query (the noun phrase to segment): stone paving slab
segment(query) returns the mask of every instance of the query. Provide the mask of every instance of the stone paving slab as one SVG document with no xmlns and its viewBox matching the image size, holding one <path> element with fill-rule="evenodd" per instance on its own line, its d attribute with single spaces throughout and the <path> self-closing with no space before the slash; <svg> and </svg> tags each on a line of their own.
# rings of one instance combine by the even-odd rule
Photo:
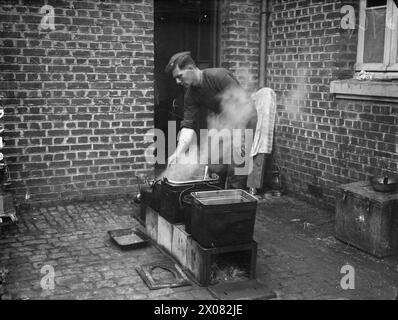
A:
<svg viewBox="0 0 398 320">
<path fill-rule="evenodd" d="M 133 299 L 214 300 L 207 288 L 197 286 L 193 281 L 192 286 L 154 290 L 149 290 L 136 271 L 137 266 L 158 261 L 171 261 L 170 257 L 153 245 L 143 248 L 131 250 L 123 250 L 113 243 L 107 234 L 108 230 L 141 226 L 133 217 L 139 215 L 139 207 L 130 198 L 48 207 L 25 208 L 19 212 L 20 222 L 15 226 L 8 226 L 1 229 L 0 238 L 0 266 L 5 266 L 9 271 L 5 289 L 13 299 L 107 299 L 122 300 Z M 254 238 L 258 243 L 257 276 L 258 281 L 278 292 L 279 299 L 392 299 L 396 296 L 398 285 L 398 257 L 378 259 L 334 239 L 334 213 L 317 208 L 294 198 L 284 196 L 280 198 L 267 197 L 258 204 Z M 341 276 L 340 269 L 344 264 L 350 264 L 356 269 L 355 290 L 343 290 L 340 285 Z M 42 266 L 53 266 L 55 273 L 54 290 L 43 290 L 40 283 L 45 273 L 41 273 Z"/>
</svg>

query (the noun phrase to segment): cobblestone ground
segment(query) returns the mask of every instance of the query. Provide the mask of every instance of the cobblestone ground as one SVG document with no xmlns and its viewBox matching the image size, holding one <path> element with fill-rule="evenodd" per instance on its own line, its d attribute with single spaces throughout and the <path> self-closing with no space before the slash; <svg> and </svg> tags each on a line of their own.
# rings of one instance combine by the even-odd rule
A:
<svg viewBox="0 0 398 320">
<path fill-rule="evenodd" d="M 288 197 L 276 198 L 266 197 L 258 212 L 255 231 L 255 240 L 259 242 L 257 277 L 271 288 L 279 292 L 282 299 L 368 299 L 373 300 L 384 299 L 391 300 L 397 298 L 398 280 L 398 256 L 381 259 L 376 258 L 335 239 L 334 234 L 334 212 L 325 211 L 311 206 L 307 203 Z M 355 271 L 355 290 L 343 290 L 340 284 L 342 278 L 345 274 L 340 273 L 344 265 L 351 265 Z"/>
<path fill-rule="evenodd" d="M 171 289 L 150 290 L 139 276 L 135 268 L 140 265 L 149 263 L 171 261 L 168 257 L 154 246 L 131 250 L 122 250 L 112 243 L 107 232 L 109 230 L 140 226 L 133 216 L 140 209 L 131 201 L 124 198 L 114 201 L 108 201 L 42 208 L 34 208 L 22 211 L 19 215 L 20 221 L 16 229 L 9 226 L 0 236 L 0 266 L 4 266 L 9 270 L 6 289 L 13 299 L 159 299 L 211 299 L 211 296 L 206 289 L 194 285 Z M 45 273 L 41 274 L 41 268 L 46 265 L 53 266 L 55 273 L 55 290 L 42 290 L 40 282 Z"/>
<path fill-rule="evenodd" d="M 185 287 L 150 290 L 136 272 L 136 267 L 147 263 L 171 261 L 166 254 L 153 245 L 140 249 L 122 250 L 112 243 L 106 231 L 115 229 L 140 226 L 133 216 L 138 214 L 139 207 L 129 199 L 119 199 L 112 201 L 101 201 L 93 203 L 78 203 L 70 205 L 24 209 L 19 213 L 19 225 L 2 227 L 0 237 L 0 266 L 6 267 L 9 271 L 5 288 L 9 298 L 16 299 L 164 299 L 209 300 L 213 298 L 207 289 L 194 284 Z M 377 259 L 338 241 L 333 236 L 334 229 L 333 213 L 312 207 L 307 203 L 285 196 L 281 198 L 269 197 L 259 203 L 256 221 L 254 239 L 258 242 L 257 279 L 279 294 L 280 299 L 392 299 L 397 295 L 398 281 L 398 258 Z M 347 264 L 355 267 L 355 290 L 343 290 L 340 285 L 342 266 Z M 40 282 L 44 274 L 39 273 L 44 265 L 53 266 L 55 273 L 55 286 L 53 290 L 42 290 Z"/>
</svg>

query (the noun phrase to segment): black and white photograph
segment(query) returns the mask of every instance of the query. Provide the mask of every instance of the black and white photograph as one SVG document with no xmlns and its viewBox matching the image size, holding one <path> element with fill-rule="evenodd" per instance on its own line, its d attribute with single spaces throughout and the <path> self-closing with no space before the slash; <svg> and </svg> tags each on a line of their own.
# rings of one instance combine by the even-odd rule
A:
<svg viewBox="0 0 398 320">
<path fill-rule="evenodd" d="M 362 300 L 398 300 L 398 0 L 0 0 L 0 299 L 5 303 L 27 300 L 105 300 L 140 301 L 144 317 L 157 319 L 208 318 L 254 319 L 254 306 L 266 312 L 266 304 L 276 301 Z M 128 312 L 137 312 L 139 304 L 133 304 Z"/>
</svg>

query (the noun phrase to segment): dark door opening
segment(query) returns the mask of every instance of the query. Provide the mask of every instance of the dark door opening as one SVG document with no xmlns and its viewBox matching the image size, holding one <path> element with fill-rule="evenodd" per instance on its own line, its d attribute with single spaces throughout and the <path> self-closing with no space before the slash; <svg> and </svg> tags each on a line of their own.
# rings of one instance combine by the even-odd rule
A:
<svg viewBox="0 0 398 320">
<path fill-rule="evenodd" d="M 171 56 L 176 53 L 182 51 L 190 51 L 193 58 L 200 69 L 212 67 L 216 67 L 218 59 L 217 46 L 217 13 L 218 1 L 210 0 L 154 0 L 154 8 L 155 30 L 154 36 L 155 48 L 155 128 L 161 129 L 167 134 L 168 121 L 173 120 L 177 122 L 177 132 L 183 115 L 183 101 L 184 89 L 177 85 L 171 74 L 166 74 L 164 70 Z"/>
</svg>

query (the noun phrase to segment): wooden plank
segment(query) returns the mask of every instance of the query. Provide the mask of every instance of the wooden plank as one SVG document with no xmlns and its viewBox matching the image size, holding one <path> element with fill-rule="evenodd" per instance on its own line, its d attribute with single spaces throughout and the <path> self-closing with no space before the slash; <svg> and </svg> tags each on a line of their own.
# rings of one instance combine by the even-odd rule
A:
<svg viewBox="0 0 398 320">
<path fill-rule="evenodd" d="M 158 226 L 157 243 L 163 247 L 170 253 L 171 253 L 173 234 L 173 225 L 166 220 L 162 216 L 158 215 Z"/>
<path fill-rule="evenodd" d="M 202 277 L 201 273 L 201 269 L 203 264 L 202 256 L 198 247 L 198 243 L 196 241 L 192 241 L 191 245 L 189 249 L 189 256 L 190 256 L 187 267 L 190 272 L 191 272 L 197 281 L 201 282 Z"/>
<path fill-rule="evenodd" d="M 177 260 L 181 265 L 185 267 L 187 264 L 187 252 L 188 234 L 184 231 L 185 227 L 184 224 L 175 224 L 177 225 L 173 225 L 173 232 L 172 243 L 171 252 L 172 254 Z"/>
<path fill-rule="evenodd" d="M 148 206 L 146 206 L 145 211 L 145 224 L 147 235 L 152 239 L 157 242 L 158 238 L 158 216 L 159 216 L 157 212 Z"/>
<path fill-rule="evenodd" d="M 187 237 L 186 250 L 186 264 L 183 266 L 185 267 L 189 270 L 192 263 L 192 242 L 194 241 L 191 236 L 190 234 L 186 233 Z"/>
</svg>

